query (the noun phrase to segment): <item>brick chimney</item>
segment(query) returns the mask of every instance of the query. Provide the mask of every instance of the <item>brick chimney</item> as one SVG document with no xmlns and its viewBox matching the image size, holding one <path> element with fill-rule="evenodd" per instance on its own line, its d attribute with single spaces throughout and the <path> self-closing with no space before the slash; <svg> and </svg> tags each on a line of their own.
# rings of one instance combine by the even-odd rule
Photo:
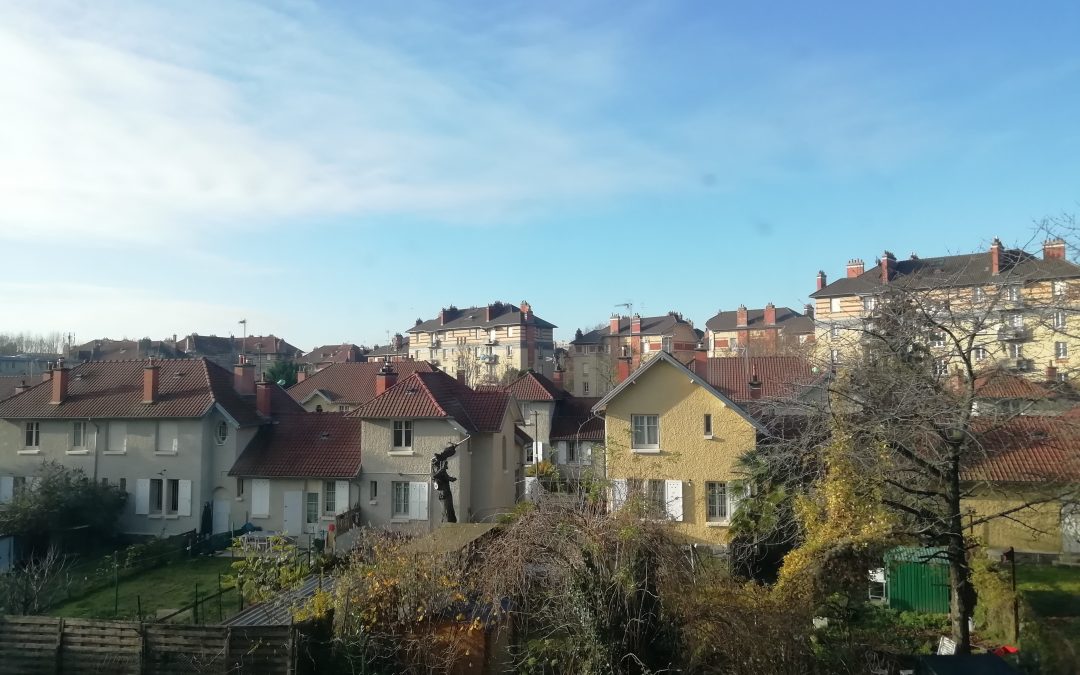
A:
<svg viewBox="0 0 1080 675">
<path fill-rule="evenodd" d="M 814 318 L 815 310 L 813 304 L 808 303 L 804 305 L 804 315 L 812 319 Z"/>
<path fill-rule="evenodd" d="M 241 362 L 234 366 L 234 388 L 239 395 L 244 396 L 250 396 L 255 394 L 255 365 L 247 361 L 245 357 L 241 356 Z"/>
<path fill-rule="evenodd" d="M 30 385 L 26 384 L 24 379 L 21 383 L 14 388 L 14 392 L 16 395 L 24 392 L 30 389 Z"/>
<path fill-rule="evenodd" d="M 554 385 L 560 389 L 565 389 L 564 384 L 564 371 L 561 367 L 557 367 L 554 371 L 552 377 L 552 381 Z"/>
<path fill-rule="evenodd" d="M 629 377 L 631 370 L 631 359 L 626 357 L 621 357 L 617 359 L 616 383 L 620 383 L 624 381 Z"/>
<path fill-rule="evenodd" d="M 641 335 L 641 319 L 640 315 L 635 313 L 631 318 L 631 326 L 630 330 L 632 335 Z"/>
<path fill-rule="evenodd" d="M 819 291 L 823 289 L 827 284 L 827 279 L 826 275 L 823 271 L 819 270 L 816 279 L 816 286 Z"/>
<path fill-rule="evenodd" d="M 700 377 L 705 378 L 707 377 L 708 350 L 704 343 L 699 343 L 694 352 L 694 358 L 691 366 L 691 370 Z"/>
<path fill-rule="evenodd" d="M 751 377 L 748 384 L 750 398 L 753 400 L 759 400 L 762 396 L 762 383 L 757 374 L 756 365 L 752 367 Z"/>
<path fill-rule="evenodd" d="M 610 319 L 609 331 L 612 336 L 618 335 L 620 329 L 621 321 L 621 316 L 617 314 L 613 314 Z"/>
<path fill-rule="evenodd" d="M 744 304 L 737 307 L 737 327 L 748 327 L 748 315 L 746 306 Z"/>
<path fill-rule="evenodd" d="M 527 302 L 523 300 L 520 305 L 520 309 L 522 317 L 523 322 L 528 322 L 532 320 L 531 311 L 531 305 Z"/>
<path fill-rule="evenodd" d="M 397 374 L 394 370 L 390 362 L 386 362 L 378 372 L 375 379 L 375 394 L 377 397 L 396 384 Z"/>
<path fill-rule="evenodd" d="M 764 321 L 766 325 L 772 326 L 776 324 L 776 309 L 773 303 L 769 302 L 764 309 Z"/>
<path fill-rule="evenodd" d="M 159 366 L 155 366 L 151 360 L 144 368 L 143 375 L 143 404 L 153 404 L 159 400 L 159 378 L 160 370 Z"/>
<path fill-rule="evenodd" d="M 69 377 L 70 371 L 63 364 L 61 359 L 53 371 L 51 380 L 52 382 L 52 390 L 50 404 L 60 404 L 66 399 L 68 392 Z"/>
<path fill-rule="evenodd" d="M 1001 272 L 1001 267 L 1003 247 L 999 239 L 995 237 L 990 248 L 990 266 L 992 275 L 997 275 Z"/>
<path fill-rule="evenodd" d="M 1066 255 L 1066 251 L 1065 240 L 1058 238 L 1053 239 L 1047 239 L 1043 244 L 1043 260 L 1061 259 L 1065 259 Z"/>
<path fill-rule="evenodd" d="M 887 284 L 895 277 L 896 265 L 896 259 L 893 253 L 889 251 L 884 251 L 880 261 L 881 281 L 883 284 Z"/>
<path fill-rule="evenodd" d="M 631 318 L 630 337 L 630 353 L 632 361 L 630 365 L 631 370 L 636 369 L 641 360 L 642 348 L 641 323 L 641 318 L 639 314 L 635 313 Z"/>
<path fill-rule="evenodd" d="M 256 385 L 256 408 L 259 414 L 265 417 L 272 417 L 272 407 L 271 403 L 272 393 L 272 388 L 273 384 L 265 380 L 265 378 L 259 381 Z"/>
<path fill-rule="evenodd" d="M 863 274 L 865 270 L 864 267 L 864 260 L 856 258 L 854 259 L 850 259 L 847 264 L 847 278 L 852 278 L 857 277 Z"/>
<path fill-rule="evenodd" d="M 297 379 L 297 383 L 305 381 L 307 376 L 306 370 L 302 367 L 298 369 L 296 375 Z"/>
</svg>

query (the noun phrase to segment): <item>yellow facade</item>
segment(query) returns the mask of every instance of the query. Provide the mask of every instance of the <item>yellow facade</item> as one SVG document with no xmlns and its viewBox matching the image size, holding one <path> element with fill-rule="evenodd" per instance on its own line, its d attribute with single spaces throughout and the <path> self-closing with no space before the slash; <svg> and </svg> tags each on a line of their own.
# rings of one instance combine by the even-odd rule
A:
<svg viewBox="0 0 1080 675">
<path fill-rule="evenodd" d="M 485 328 L 463 328 L 411 333 L 409 348 L 411 357 L 416 360 L 431 361 L 450 374 L 463 370 L 470 385 L 499 382 L 509 370 L 520 372 L 531 368 L 549 376 L 553 370 L 553 329 L 535 326 L 532 341 L 535 346 L 530 355 L 525 326 L 516 324 Z"/>
<path fill-rule="evenodd" d="M 728 405 L 706 385 L 693 381 L 688 370 L 664 359 L 638 372 L 632 383 L 619 392 L 607 403 L 605 413 L 606 437 L 605 455 L 608 479 L 614 482 L 628 479 L 682 481 L 682 520 L 674 523 L 675 528 L 693 540 L 711 544 L 727 543 L 728 522 L 709 522 L 707 514 L 707 482 L 726 483 L 742 478 L 736 466 L 738 459 L 756 444 L 756 428 L 741 413 Z M 658 415 L 659 448 L 655 451 L 639 451 L 632 448 L 632 415 Z M 705 437 L 705 415 L 711 415 L 712 437 Z"/>
<path fill-rule="evenodd" d="M 988 549 L 1005 550 L 1012 547 L 1021 552 L 1056 554 L 1064 552 L 1061 528 L 1061 501 L 1055 500 L 1010 513 L 1008 518 L 996 518 L 976 526 L 971 531 Z M 970 521 L 982 517 L 1001 513 L 1021 506 L 1026 503 L 1044 498 L 1034 486 L 1026 489 L 1022 486 L 1011 485 L 1006 489 L 997 489 L 992 485 L 978 487 L 973 494 L 963 501 L 963 508 L 970 516 Z"/>
</svg>

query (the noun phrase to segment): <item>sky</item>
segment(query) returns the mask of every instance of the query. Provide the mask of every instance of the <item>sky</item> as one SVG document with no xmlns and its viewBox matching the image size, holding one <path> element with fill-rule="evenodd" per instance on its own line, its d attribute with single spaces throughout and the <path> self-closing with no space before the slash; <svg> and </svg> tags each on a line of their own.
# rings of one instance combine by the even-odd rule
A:
<svg viewBox="0 0 1080 675">
<path fill-rule="evenodd" d="M 602 323 L 625 302 L 645 316 L 678 310 L 701 327 L 714 313 L 742 305 L 803 307 L 819 269 L 836 279 L 850 257 L 873 262 L 886 248 L 901 258 L 983 250 L 996 235 L 1008 244 L 1029 243 L 1040 220 L 1080 210 L 1080 50 L 1076 44 L 1080 5 L 1074 2 L 829 3 L 593 2 L 64 2 L 7 0 L 0 5 L 0 158 L 0 332 L 71 332 L 77 343 L 96 338 L 218 334 L 273 333 L 306 350 L 325 343 L 376 344 L 447 307 L 528 300 L 537 315 L 558 325 L 557 340 Z"/>
</svg>

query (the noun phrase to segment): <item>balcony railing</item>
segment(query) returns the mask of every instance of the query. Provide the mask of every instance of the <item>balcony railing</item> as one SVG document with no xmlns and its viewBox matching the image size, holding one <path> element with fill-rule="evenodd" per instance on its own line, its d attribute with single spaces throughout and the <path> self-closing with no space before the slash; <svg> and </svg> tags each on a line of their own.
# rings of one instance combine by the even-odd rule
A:
<svg viewBox="0 0 1080 675">
<path fill-rule="evenodd" d="M 1002 341 L 1022 341 L 1031 339 L 1031 329 L 1021 326 L 1002 326 L 998 331 L 998 339 Z"/>
</svg>

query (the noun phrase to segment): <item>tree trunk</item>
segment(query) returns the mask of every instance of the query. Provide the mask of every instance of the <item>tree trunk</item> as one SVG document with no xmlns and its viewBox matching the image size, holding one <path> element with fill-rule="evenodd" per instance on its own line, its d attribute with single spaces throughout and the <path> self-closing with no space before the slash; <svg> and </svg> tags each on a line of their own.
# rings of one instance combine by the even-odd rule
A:
<svg viewBox="0 0 1080 675">
<path fill-rule="evenodd" d="M 955 457 L 950 466 L 949 484 L 946 491 L 948 531 L 946 545 L 949 564 L 952 632 L 952 638 L 956 643 L 956 654 L 970 654 L 970 639 L 969 620 L 973 615 L 977 598 L 971 579 L 971 570 L 968 561 L 960 500 L 959 461 Z"/>
</svg>

